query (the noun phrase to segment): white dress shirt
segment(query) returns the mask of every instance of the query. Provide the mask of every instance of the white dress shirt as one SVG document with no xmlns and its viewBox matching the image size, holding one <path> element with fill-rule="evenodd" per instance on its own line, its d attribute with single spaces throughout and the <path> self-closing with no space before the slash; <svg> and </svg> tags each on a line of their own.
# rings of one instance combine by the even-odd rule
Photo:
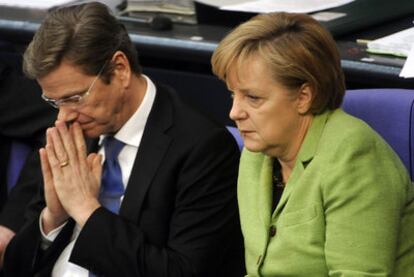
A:
<svg viewBox="0 0 414 277">
<path fill-rule="evenodd" d="M 119 164 L 122 172 L 122 179 L 124 187 L 126 188 L 130 177 L 134 161 L 142 138 L 146 123 L 154 101 L 156 93 L 156 89 L 154 84 L 147 76 L 143 75 L 147 83 L 147 89 L 142 102 L 135 113 L 131 117 L 114 136 L 117 140 L 121 141 L 125 144 L 118 157 Z M 84 277 L 88 277 L 88 270 L 68 261 L 77 238 L 81 230 L 80 226 L 76 224 L 70 242 L 63 251 L 56 262 L 52 272 L 52 277 L 67 277 L 71 276 Z M 53 230 L 47 235 L 43 232 L 41 221 L 41 216 L 39 220 L 39 224 L 43 239 L 42 248 L 45 249 L 53 242 L 66 223 Z M 103 155 L 103 161 L 105 158 L 105 154 L 102 146 L 98 153 Z M 100 136 L 100 145 L 104 137 L 106 136 Z"/>
</svg>

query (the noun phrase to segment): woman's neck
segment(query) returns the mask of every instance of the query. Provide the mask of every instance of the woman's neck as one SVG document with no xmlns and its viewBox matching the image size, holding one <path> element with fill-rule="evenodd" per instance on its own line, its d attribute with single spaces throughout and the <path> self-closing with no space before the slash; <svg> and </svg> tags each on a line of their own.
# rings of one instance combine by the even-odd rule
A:
<svg viewBox="0 0 414 277">
<path fill-rule="evenodd" d="M 279 160 L 281 167 L 281 171 L 283 178 L 283 180 L 286 184 L 288 180 L 295 165 L 298 155 L 307 133 L 311 125 L 313 117 L 312 115 L 306 115 L 303 119 L 299 127 L 296 135 L 285 152 L 285 155 L 276 158 Z"/>
</svg>

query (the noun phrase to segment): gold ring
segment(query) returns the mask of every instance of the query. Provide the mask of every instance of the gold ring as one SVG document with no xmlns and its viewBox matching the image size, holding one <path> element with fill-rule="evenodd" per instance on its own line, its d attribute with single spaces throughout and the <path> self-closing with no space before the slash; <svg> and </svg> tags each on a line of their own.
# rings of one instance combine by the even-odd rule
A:
<svg viewBox="0 0 414 277">
<path fill-rule="evenodd" d="M 69 161 L 67 160 L 65 161 L 64 161 L 60 163 L 60 167 L 62 168 L 68 165 L 69 165 Z"/>
</svg>

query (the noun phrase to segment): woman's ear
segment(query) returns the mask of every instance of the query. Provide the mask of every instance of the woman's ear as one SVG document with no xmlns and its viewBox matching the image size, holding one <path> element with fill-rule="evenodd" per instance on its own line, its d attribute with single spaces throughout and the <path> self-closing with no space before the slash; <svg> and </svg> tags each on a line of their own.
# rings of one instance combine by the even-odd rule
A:
<svg viewBox="0 0 414 277">
<path fill-rule="evenodd" d="M 112 57 L 112 61 L 114 65 L 114 77 L 121 81 L 124 87 L 128 87 L 130 82 L 131 74 L 131 69 L 130 64 L 127 57 L 126 56 L 122 51 L 116 51 Z"/>
<path fill-rule="evenodd" d="M 312 87 L 307 83 L 305 83 L 300 87 L 298 97 L 298 113 L 303 115 L 308 113 L 312 105 L 312 104 L 314 97 L 314 91 Z"/>
</svg>

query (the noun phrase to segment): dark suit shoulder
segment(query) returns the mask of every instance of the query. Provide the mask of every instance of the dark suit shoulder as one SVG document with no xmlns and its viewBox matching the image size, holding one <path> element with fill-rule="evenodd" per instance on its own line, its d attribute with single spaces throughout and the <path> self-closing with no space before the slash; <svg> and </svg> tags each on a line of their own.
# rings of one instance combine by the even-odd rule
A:
<svg viewBox="0 0 414 277">
<path fill-rule="evenodd" d="M 157 92 L 160 98 L 164 98 L 171 103 L 172 109 L 171 111 L 174 123 L 173 125 L 177 132 L 182 132 L 188 135 L 196 136 L 204 135 L 213 131 L 225 130 L 225 127 L 207 115 L 194 108 L 184 101 L 181 98 L 178 93 L 174 90 L 168 87 L 161 85 L 157 86 Z"/>
</svg>

